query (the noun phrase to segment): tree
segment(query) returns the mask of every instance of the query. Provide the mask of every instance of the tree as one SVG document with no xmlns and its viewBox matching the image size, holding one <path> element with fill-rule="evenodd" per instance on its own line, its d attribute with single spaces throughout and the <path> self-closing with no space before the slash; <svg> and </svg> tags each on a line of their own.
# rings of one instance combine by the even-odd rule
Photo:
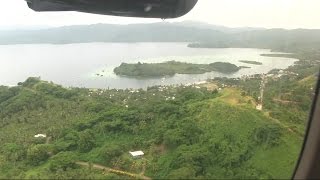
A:
<svg viewBox="0 0 320 180">
<path fill-rule="evenodd" d="M 65 171 L 66 171 L 67 168 L 74 168 L 76 164 L 75 163 L 76 159 L 76 155 L 72 152 L 68 151 L 70 152 L 61 152 L 55 155 L 50 159 L 50 163 L 49 168 L 51 171 L 58 171 L 56 170 L 61 169 Z"/>
<path fill-rule="evenodd" d="M 80 132 L 79 134 L 78 149 L 82 152 L 87 152 L 89 151 L 94 147 L 95 143 L 94 132 L 93 134 L 92 130 L 87 129 L 87 130 Z"/>
<path fill-rule="evenodd" d="M 18 83 L 21 85 L 25 87 L 31 87 L 40 82 L 40 77 L 29 77 L 25 82 L 21 83 Z"/>
<path fill-rule="evenodd" d="M 210 151 L 205 146 L 198 144 L 197 144 L 189 146 L 183 145 L 180 146 L 176 149 L 174 157 L 170 164 L 170 168 L 175 169 L 183 168 L 184 167 L 188 167 L 194 171 L 196 175 L 204 175 L 205 169 L 212 166 L 211 162 L 212 154 L 208 152 Z"/>
<path fill-rule="evenodd" d="M 182 144 L 182 143 L 184 139 L 182 132 L 178 129 L 170 129 L 172 130 L 168 130 L 164 135 L 164 142 L 167 146 L 174 147 L 178 146 L 178 145 Z"/>
<path fill-rule="evenodd" d="M 34 165 L 38 165 L 45 161 L 49 158 L 49 153 L 48 155 L 49 150 L 49 146 L 45 144 L 41 144 L 33 146 L 27 150 L 27 159 L 30 164 Z"/>
<path fill-rule="evenodd" d="M 282 130 L 280 126 L 275 124 L 268 124 L 270 125 L 263 126 L 255 129 L 254 134 L 254 141 L 258 144 L 264 144 L 264 143 L 270 146 L 275 146 L 279 144 L 280 142 L 280 138 L 282 134 Z"/>
<path fill-rule="evenodd" d="M 108 145 L 110 144 L 106 145 L 100 150 L 100 155 L 106 163 L 108 163 L 113 159 L 119 156 L 123 153 L 123 150 L 121 146 L 114 144 L 112 144 Z"/>
<path fill-rule="evenodd" d="M 171 171 L 169 175 L 168 174 L 168 178 L 173 179 L 194 179 L 195 177 L 195 173 L 196 173 L 194 169 L 190 167 L 181 167 L 181 168 Z"/>
<path fill-rule="evenodd" d="M 21 160 L 25 158 L 26 154 L 24 147 L 20 145 L 18 145 L 14 143 L 7 143 L 3 145 L 3 153 L 4 153 L 7 160 L 10 161 L 15 161 L 13 162 Z"/>
</svg>

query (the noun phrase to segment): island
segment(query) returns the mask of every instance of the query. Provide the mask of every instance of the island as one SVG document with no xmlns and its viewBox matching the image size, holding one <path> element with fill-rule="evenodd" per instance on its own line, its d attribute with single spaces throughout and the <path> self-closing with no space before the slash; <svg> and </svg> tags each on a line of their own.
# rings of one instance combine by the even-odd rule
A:
<svg viewBox="0 0 320 180">
<path fill-rule="evenodd" d="M 260 62 L 255 61 L 243 60 L 239 60 L 239 62 L 250 64 L 257 65 L 262 65 L 262 63 Z"/>
<path fill-rule="evenodd" d="M 239 68 L 243 69 L 250 68 L 252 67 L 244 66 L 239 66 Z"/>
<path fill-rule="evenodd" d="M 226 42 L 212 42 L 208 43 L 191 43 L 187 45 L 187 47 L 192 48 L 230 48 L 231 46 Z"/>
<path fill-rule="evenodd" d="M 172 76 L 176 74 L 201 74 L 214 71 L 222 73 L 228 74 L 236 72 L 242 68 L 233 64 L 225 62 L 216 62 L 208 64 L 195 64 L 183 62 L 173 61 L 166 61 L 168 62 L 156 63 L 141 63 L 139 62 L 135 64 L 122 63 L 120 66 L 115 68 L 114 71 L 115 74 L 120 76 L 137 77 L 153 77 Z"/>
</svg>

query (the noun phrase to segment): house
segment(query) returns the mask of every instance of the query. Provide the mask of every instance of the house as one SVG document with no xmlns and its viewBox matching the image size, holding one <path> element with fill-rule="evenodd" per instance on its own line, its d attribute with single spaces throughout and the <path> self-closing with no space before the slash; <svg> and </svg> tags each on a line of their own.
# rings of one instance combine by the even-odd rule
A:
<svg viewBox="0 0 320 180">
<path fill-rule="evenodd" d="M 258 104 L 256 107 L 256 109 L 261 111 L 262 109 L 262 104 Z"/>
<path fill-rule="evenodd" d="M 131 152 L 130 150 L 129 154 L 130 153 L 132 157 L 137 158 L 138 158 L 144 155 L 145 154 L 141 151 L 135 151 Z"/>
<path fill-rule="evenodd" d="M 46 134 L 38 134 L 33 136 L 36 138 L 40 138 L 38 137 L 45 138 L 46 138 Z"/>
</svg>

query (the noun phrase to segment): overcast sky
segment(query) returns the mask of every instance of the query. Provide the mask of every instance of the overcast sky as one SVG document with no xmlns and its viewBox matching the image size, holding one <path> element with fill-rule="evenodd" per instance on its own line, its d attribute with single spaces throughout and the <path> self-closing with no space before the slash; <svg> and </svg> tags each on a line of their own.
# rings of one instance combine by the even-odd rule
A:
<svg viewBox="0 0 320 180">
<path fill-rule="evenodd" d="M 247 27 L 286 28 L 290 29 L 295 28 L 315 28 L 320 29 L 320 0 L 199 0 L 198 3 L 193 10 L 186 15 L 177 19 L 171 20 L 165 20 L 170 22 L 175 21 L 190 20 L 201 21 L 217 25 L 222 25 L 232 27 Z M 158 22 L 163 21 L 159 19 L 131 18 L 107 16 L 73 12 L 34 12 L 28 8 L 24 0 L 1 0 L 2 2 L 0 8 L 0 28 L 27 26 L 44 26 L 58 26 L 78 24 L 111 23 L 115 24 L 117 23 L 124 24 L 135 23 Z"/>
</svg>

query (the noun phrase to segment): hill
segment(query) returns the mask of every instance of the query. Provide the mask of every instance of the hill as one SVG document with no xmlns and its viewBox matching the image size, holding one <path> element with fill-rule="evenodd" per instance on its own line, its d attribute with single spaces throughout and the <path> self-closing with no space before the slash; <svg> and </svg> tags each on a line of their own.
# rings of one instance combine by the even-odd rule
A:
<svg viewBox="0 0 320 180">
<path fill-rule="evenodd" d="M 147 90 L 109 90 L 69 89 L 34 78 L 30 78 L 16 87 L 0 87 L 0 116 L 2 120 L 0 124 L 0 160 L 0 178 L 50 178 L 57 177 L 64 178 L 68 177 L 87 178 L 126 178 L 125 174 L 109 173 L 104 175 L 98 170 L 85 168 L 79 165 L 83 162 L 95 163 L 126 172 L 140 174 L 153 178 L 262 178 L 289 178 L 293 169 L 301 142 L 300 136 L 276 123 L 262 112 L 255 109 L 254 100 L 249 96 L 243 96 L 240 89 L 227 88 L 220 92 L 191 86 L 167 87 L 152 87 Z M 143 150 L 146 155 L 141 159 L 134 159 L 130 157 L 128 152 L 134 150 Z M 34 135 L 39 133 L 46 134 L 47 138 L 35 138 Z"/>
<path fill-rule="evenodd" d="M 197 48 L 224 48 L 228 47 L 255 48 L 264 48 L 271 49 L 275 51 L 290 52 L 294 52 L 298 50 L 319 49 L 320 39 L 320 30 L 306 29 L 296 29 L 292 30 L 280 29 L 246 28 L 230 28 L 222 26 L 218 26 L 199 22 L 185 21 L 186 22 L 167 23 L 169 22 L 144 24 L 135 24 L 123 25 L 107 24 L 77 25 L 53 28 L 34 30 L 24 30 L 0 31 L 0 44 L 37 44 L 46 43 L 59 44 L 78 43 L 101 42 L 185 42 L 190 43 L 188 47 Z"/>
<path fill-rule="evenodd" d="M 76 179 L 129 178 L 165 178 L 238 179 L 290 179 L 302 145 L 307 118 L 310 110 L 320 63 L 318 51 L 311 52 L 302 50 L 294 54 L 265 54 L 264 56 L 294 57 L 299 59 L 294 65 L 282 70 L 274 69 L 266 75 L 259 74 L 240 78 L 216 78 L 205 84 L 186 86 L 151 86 L 147 90 L 66 88 L 59 85 L 32 77 L 14 87 L 0 86 L 0 179 L 16 178 L 43 179 L 72 178 Z M 129 151 L 141 150 L 146 154 L 140 159 L 131 158 Z M 259 97 L 262 86 L 264 90 L 263 108 L 259 111 L 255 106 L 261 103 Z M 36 138 L 36 134 L 45 134 L 46 138 Z"/>
<path fill-rule="evenodd" d="M 177 25 L 173 23 L 153 23 L 149 24 L 132 24 L 126 25 L 104 24 L 82 25 L 78 25 L 36 30 L 30 30 L 4 31 L 0 31 L 0 44 L 38 44 L 45 43 L 60 44 L 77 43 L 100 42 L 192 42 L 206 39 L 207 38 L 216 39 L 225 36 L 222 32 L 210 29 L 198 29 L 195 27 L 188 27 Z"/>
</svg>

